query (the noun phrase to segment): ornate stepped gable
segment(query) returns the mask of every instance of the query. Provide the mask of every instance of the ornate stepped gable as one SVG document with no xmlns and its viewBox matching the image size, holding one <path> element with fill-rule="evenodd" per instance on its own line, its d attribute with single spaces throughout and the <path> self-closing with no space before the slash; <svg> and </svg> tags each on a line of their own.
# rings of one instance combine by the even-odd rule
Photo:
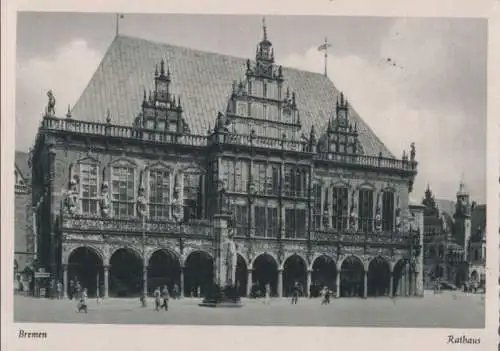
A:
<svg viewBox="0 0 500 351">
<path fill-rule="evenodd" d="M 177 134 L 189 133 L 189 127 L 182 116 L 183 109 L 182 109 L 180 97 L 176 98 L 170 91 L 171 78 L 170 69 L 165 72 L 165 61 L 162 59 L 160 63 L 160 72 L 158 72 L 158 67 L 156 66 L 154 82 L 154 91 L 149 91 L 149 97 L 146 96 L 146 90 L 144 90 L 143 102 L 141 103 L 142 110 L 136 118 L 134 124 L 138 131 L 162 131 Z"/>
<path fill-rule="evenodd" d="M 268 40 L 266 27 L 264 23 L 263 30 L 263 38 L 257 46 L 255 63 L 253 63 L 248 59 L 246 63 L 245 79 L 238 84 L 234 81 L 232 87 L 232 92 L 227 105 L 226 116 L 226 128 L 230 133 L 259 136 L 277 139 L 284 139 L 292 141 L 300 141 L 301 122 L 295 93 L 290 93 L 290 88 L 286 86 L 286 94 L 284 91 L 286 78 L 283 74 L 283 67 L 275 65 L 272 43 Z"/>
<path fill-rule="evenodd" d="M 164 126 L 161 119 L 144 117 L 164 110 L 160 107 L 152 108 L 164 96 L 157 93 L 156 83 L 167 84 L 169 94 L 183 97 L 181 117 L 175 112 L 179 107 L 178 99 L 162 100 L 170 104 L 168 120 L 173 122 L 177 116 L 182 122 L 177 127 L 178 132 L 188 131 L 192 134 L 205 135 L 220 111 L 225 111 L 231 123 L 235 123 L 236 132 L 244 132 L 251 120 L 257 125 L 270 136 L 286 131 L 288 139 L 304 140 L 306 134 L 315 137 L 326 138 L 329 121 L 341 111 L 340 94 L 328 78 L 320 74 L 277 66 L 274 62 L 274 51 L 267 35 L 257 46 L 256 62 L 252 63 L 247 60 L 121 36 L 116 37 L 85 90 L 70 113 L 75 120 L 91 121 L 105 123 L 106 109 L 112 111 L 112 125 L 129 126 L 135 122 L 136 127 L 143 129 L 152 126 L 158 129 Z M 356 153 L 372 156 L 394 157 L 351 106 L 348 111 L 349 124 L 346 129 L 339 128 L 332 140 L 338 140 L 340 145 L 347 136 L 346 151 L 351 152 L 356 144 Z M 265 103 L 269 118 L 257 118 L 255 113 L 251 113 L 253 120 L 237 109 L 244 100 Z M 169 80 L 151 79 L 152 69 L 163 58 L 169 67 L 165 75 Z M 151 98 L 144 99 L 144 90 L 151 90 Z M 239 77 L 246 78 L 239 84 L 232 84 Z M 289 119 L 272 120 L 281 114 Z M 245 126 L 238 117 L 247 117 Z M 268 83 L 266 93 L 264 97 L 264 82 Z M 339 111 L 334 104 L 339 97 Z M 277 91 L 281 83 L 281 96 Z M 257 117 L 261 107 L 257 107 Z M 350 132 L 349 123 L 354 130 Z"/>
</svg>

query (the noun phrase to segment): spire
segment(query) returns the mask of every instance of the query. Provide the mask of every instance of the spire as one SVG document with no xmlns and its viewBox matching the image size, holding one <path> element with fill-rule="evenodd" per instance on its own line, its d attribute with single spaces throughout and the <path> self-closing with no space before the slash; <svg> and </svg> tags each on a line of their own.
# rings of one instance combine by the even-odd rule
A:
<svg viewBox="0 0 500 351">
<path fill-rule="evenodd" d="M 265 17 L 263 17 L 262 22 L 263 36 L 263 40 L 266 41 L 267 41 L 267 29 L 265 19 Z"/>
<path fill-rule="evenodd" d="M 158 77 L 159 73 L 158 75 L 158 66 L 156 63 L 155 68 L 155 77 Z"/>
<path fill-rule="evenodd" d="M 457 196 L 464 195 L 468 195 L 464 178 L 464 172 L 462 172 L 460 181 L 459 185 L 459 189 L 457 193 Z"/>
<path fill-rule="evenodd" d="M 160 75 L 163 76 L 165 75 L 165 62 L 163 58 L 160 63 Z"/>
<path fill-rule="evenodd" d="M 68 103 L 68 107 L 66 116 L 67 118 L 71 118 L 72 116 L 70 106 Z"/>
</svg>

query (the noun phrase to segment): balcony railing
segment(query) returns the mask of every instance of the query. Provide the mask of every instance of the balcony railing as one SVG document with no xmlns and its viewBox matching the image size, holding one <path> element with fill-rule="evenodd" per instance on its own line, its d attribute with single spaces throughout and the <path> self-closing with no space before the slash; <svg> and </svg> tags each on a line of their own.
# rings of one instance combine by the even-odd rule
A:
<svg viewBox="0 0 500 351">
<path fill-rule="evenodd" d="M 312 233 L 312 240 L 317 241 L 329 242 L 334 243 L 338 243 L 383 244 L 410 245 L 410 240 L 411 236 L 407 233 L 374 232 L 365 233 L 363 232 L 351 232 L 347 231 L 343 232 L 323 231 L 316 231 Z"/>
<path fill-rule="evenodd" d="M 178 223 L 166 220 L 165 221 L 146 219 L 143 224 L 143 219 L 137 218 L 124 219 L 118 218 L 109 218 L 86 216 L 68 216 L 66 215 L 62 217 L 62 229 L 64 230 L 97 232 L 105 234 L 112 233 L 129 234 L 146 232 L 146 234 L 152 233 L 157 234 L 180 234 L 202 236 L 211 238 L 213 233 L 211 223 L 207 220 L 192 220 L 186 223 Z"/>
<path fill-rule="evenodd" d="M 273 138 L 255 135 L 247 135 L 231 133 L 215 133 L 209 136 L 202 135 L 169 133 L 165 131 L 144 130 L 128 126 L 120 126 L 107 123 L 100 123 L 52 117 L 45 117 L 41 123 L 41 129 L 55 131 L 67 132 L 85 135 L 91 135 L 134 139 L 166 144 L 175 144 L 202 147 L 217 144 L 235 145 L 296 152 L 311 153 L 309 146 L 306 142 L 302 141 Z M 343 164 L 351 164 L 366 167 L 383 168 L 407 171 L 417 171 L 417 162 L 409 160 L 403 160 L 378 156 L 330 153 L 315 153 L 313 157 L 314 160 Z"/>
<path fill-rule="evenodd" d="M 381 168 L 385 168 L 401 170 L 412 171 L 416 171 L 417 167 L 417 162 L 413 161 L 405 160 L 401 160 L 392 158 L 388 158 L 377 156 L 355 155 L 346 154 L 328 153 L 317 153 L 314 158 L 317 160 L 321 160 L 328 161 L 336 163 L 344 163 L 355 164 L 361 166 Z"/>
<path fill-rule="evenodd" d="M 85 135 L 91 135 L 113 137 L 124 138 L 148 141 L 166 144 L 175 144 L 195 146 L 207 146 L 207 136 L 187 134 L 181 135 L 167 132 L 137 129 L 133 127 L 82 121 L 69 119 L 62 119 L 51 117 L 45 117 L 40 127 L 45 130 L 68 132 Z"/>
</svg>

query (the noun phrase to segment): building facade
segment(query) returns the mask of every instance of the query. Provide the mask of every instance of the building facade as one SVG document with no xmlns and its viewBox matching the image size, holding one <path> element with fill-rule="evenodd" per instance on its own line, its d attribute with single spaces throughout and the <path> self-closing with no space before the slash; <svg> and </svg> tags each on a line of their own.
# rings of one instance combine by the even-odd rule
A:
<svg viewBox="0 0 500 351">
<path fill-rule="evenodd" d="M 470 200 L 470 196 L 462 180 L 457 191 L 456 202 L 435 199 L 429 187 L 427 189 L 422 203 L 425 207 L 424 212 L 424 277 L 425 286 L 430 288 L 436 278 L 460 287 L 467 281 L 477 282 L 484 286 L 485 280 L 486 250 L 486 205 L 478 205 Z"/>
<path fill-rule="evenodd" d="M 41 264 L 66 286 L 77 279 L 94 294 L 121 296 L 140 293 L 144 289 L 150 292 L 159 285 L 178 286 L 184 296 L 203 294 L 212 283 L 217 262 L 216 234 L 227 227 L 234 234 L 237 250 L 236 285 L 243 296 L 261 290 L 269 282 L 274 296 L 286 296 L 295 282 L 299 282 L 308 296 L 317 287 L 327 285 L 340 296 L 416 295 L 422 293 L 422 254 L 423 216 L 418 208 L 412 214 L 409 197 L 417 170 L 414 145 L 399 159 L 393 156 L 350 106 L 347 100 L 324 75 L 282 67 L 275 63 L 273 46 L 264 27 L 254 60 L 246 60 L 120 36 L 115 38 L 94 76 L 75 107 L 62 118 L 56 116 L 52 94 L 32 151 L 34 203 L 46 194 L 38 208 L 39 252 Z M 220 217 L 219 213 L 230 213 L 229 221 Z"/>
<path fill-rule="evenodd" d="M 28 153 L 16 151 L 15 156 L 14 178 L 15 182 L 14 196 L 15 206 L 14 261 L 14 289 L 18 291 L 28 291 L 32 277 L 36 248 L 36 242 L 32 228 L 31 175 L 30 168 L 28 162 Z"/>
</svg>

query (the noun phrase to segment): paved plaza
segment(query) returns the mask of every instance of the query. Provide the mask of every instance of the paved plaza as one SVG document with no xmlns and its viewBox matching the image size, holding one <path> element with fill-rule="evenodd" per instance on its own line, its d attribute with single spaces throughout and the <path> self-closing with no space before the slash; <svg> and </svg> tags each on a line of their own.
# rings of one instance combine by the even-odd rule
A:
<svg viewBox="0 0 500 351">
<path fill-rule="evenodd" d="M 288 299 L 272 299 L 268 305 L 259 300 L 243 299 L 244 308 L 214 308 L 198 307 L 199 299 L 189 298 L 171 301 L 169 311 L 154 312 L 154 304 L 152 299 L 148 300 L 148 307 L 140 308 L 138 299 L 109 299 L 99 304 L 94 300 L 89 300 L 89 314 L 75 312 L 76 301 L 37 299 L 15 295 L 14 322 L 84 323 L 123 324 L 233 325 L 246 326 L 254 325 L 267 326 L 339 326 L 362 327 L 435 327 L 458 328 L 483 328 L 485 323 L 485 303 L 482 295 L 467 296 L 462 293 L 444 292 L 440 295 L 434 295 L 430 292 L 424 297 L 403 298 L 335 299 L 327 306 L 321 306 L 320 299 L 301 299 L 297 305 L 291 305 Z"/>
</svg>

